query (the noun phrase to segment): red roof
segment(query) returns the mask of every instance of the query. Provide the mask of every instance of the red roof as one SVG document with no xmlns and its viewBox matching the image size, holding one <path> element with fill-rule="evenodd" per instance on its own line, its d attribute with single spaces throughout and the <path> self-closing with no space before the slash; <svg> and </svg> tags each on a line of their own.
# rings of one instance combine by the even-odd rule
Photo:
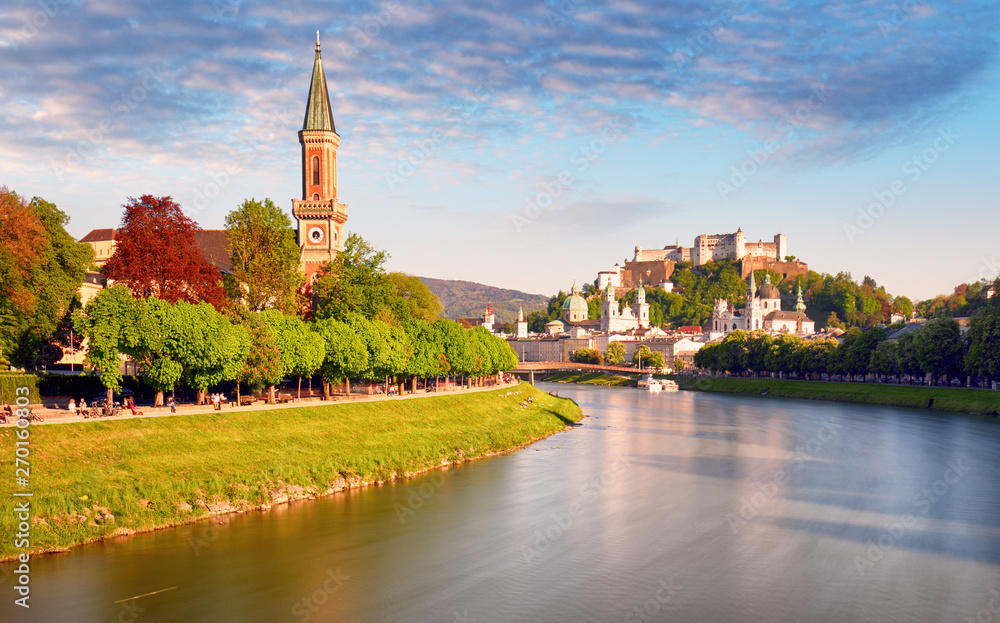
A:
<svg viewBox="0 0 1000 623">
<path fill-rule="evenodd" d="M 681 333 L 702 334 L 702 327 L 698 326 L 689 325 L 687 326 L 682 326 L 677 329 L 678 332 Z"/>
<path fill-rule="evenodd" d="M 81 239 L 79 242 L 94 242 L 111 241 L 117 239 L 116 230 L 112 228 L 106 229 L 94 229 Z"/>
</svg>

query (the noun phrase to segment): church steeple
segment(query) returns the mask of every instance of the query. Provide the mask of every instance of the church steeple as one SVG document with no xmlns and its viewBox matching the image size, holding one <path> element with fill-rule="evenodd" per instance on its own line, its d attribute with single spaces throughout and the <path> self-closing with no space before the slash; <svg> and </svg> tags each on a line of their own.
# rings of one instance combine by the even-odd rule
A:
<svg viewBox="0 0 1000 623">
<path fill-rule="evenodd" d="M 302 130 L 320 130 L 336 132 L 330 99 L 322 62 L 319 35 L 317 30 L 316 50 L 311 82 Z"/>
<path fill-rule="evenodd" d="M 319 35 L 317 31 L 315 56 L 302 130 L 298 134 L 302 156 L 302 199 L 293 199 L 292 213 L 298 222 L 298 243 L 301 250 L 300 261 L 303 272 L 310 279 L 343 248 L 343 227 L 347 219 L 347 205 L 338 202 L 337 154 L 341 138 L 335 130 L 331 104 L 321 57 Z"/>
</svg>

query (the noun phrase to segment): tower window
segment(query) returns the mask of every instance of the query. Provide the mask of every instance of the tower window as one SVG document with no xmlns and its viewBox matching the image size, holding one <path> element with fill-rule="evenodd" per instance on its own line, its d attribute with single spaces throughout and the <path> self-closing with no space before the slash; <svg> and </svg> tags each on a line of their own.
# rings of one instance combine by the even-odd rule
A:
<svg viewBox="0 0 1000 623">
<path fill-rule="evenodd" d="M 314 156 L 312 159 L 312 185 L 320 185 L 320 162 L 318 156 Z"/>
</svg>

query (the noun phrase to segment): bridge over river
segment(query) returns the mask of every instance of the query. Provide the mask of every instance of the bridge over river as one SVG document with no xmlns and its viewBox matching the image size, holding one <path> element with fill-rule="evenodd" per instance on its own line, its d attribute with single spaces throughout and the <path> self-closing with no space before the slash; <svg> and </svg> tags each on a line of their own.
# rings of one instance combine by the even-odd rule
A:
<svg viewBox="0 0 1000 623">
<path fill-rule="evenodd" d="M 621 366 L 590 364 L 567 362 L 523 362 L 518 365 L 514 372 L 528 374 L 530 384 L 534 384 L 534 373 L 541 371 L 571 370 L 578 371 L 611 372 L 621 372 L 633 374 L 645 372 L 632 366 Z"/>
</svg>

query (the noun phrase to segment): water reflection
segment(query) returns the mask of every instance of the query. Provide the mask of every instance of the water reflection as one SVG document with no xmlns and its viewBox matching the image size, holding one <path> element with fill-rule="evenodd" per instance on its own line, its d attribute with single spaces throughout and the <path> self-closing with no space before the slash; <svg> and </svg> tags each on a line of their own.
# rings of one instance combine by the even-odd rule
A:
<svg viewBox="0 0 1000 623">
<path fill-rule="evenodd" d="M 1000 585 L 1000 458 L 996 457 L 1000 431 L 994 419 L 909 410 L 789 400 L 733 397 L 685 392 L 653 395 L 638 390 L 560 386 L 546 387 L 576 400 L 589 415 L 583 425 L 518 452 L 401 483 L 126 539 L 34 561 L 31 617 L 2 600 L 0 620 L 7 621 L 651 621 L 940 621 L 973 618 Z M 132 620 L 117 600 L 174 586 L 175 590 L 135 600 L 142 609 Z"/>
</svg>

